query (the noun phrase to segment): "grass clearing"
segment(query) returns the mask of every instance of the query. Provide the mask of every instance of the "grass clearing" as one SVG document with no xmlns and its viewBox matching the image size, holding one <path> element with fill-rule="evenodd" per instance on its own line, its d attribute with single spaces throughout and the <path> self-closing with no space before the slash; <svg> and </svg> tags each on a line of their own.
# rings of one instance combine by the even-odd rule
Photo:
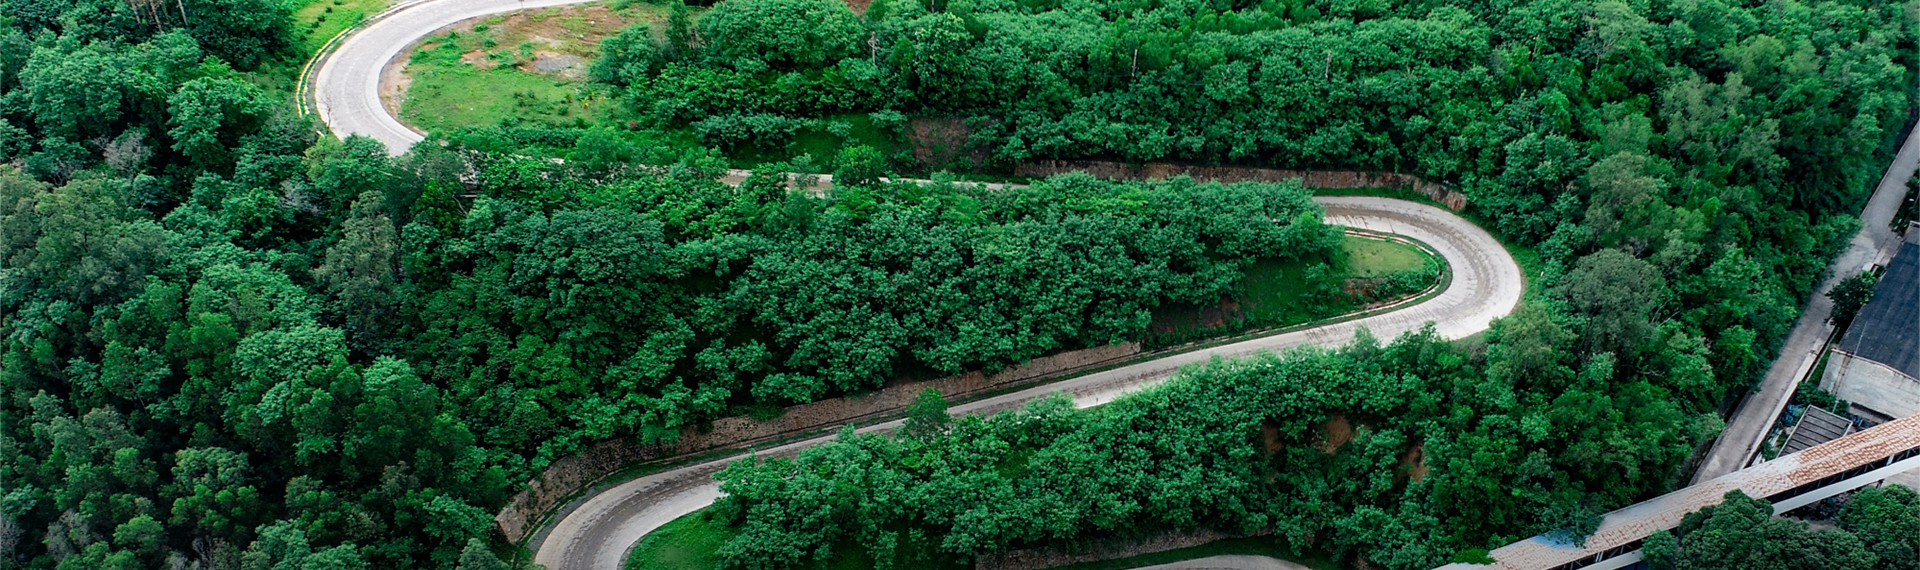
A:
<svg viewBox="0 0 1920 570">
<path fill-rule="evenodd" d="M 1340 294 L 1341 288 L 1355 280 L 1375 279 L 1406 272 L 1423 270 L 1431 263 L 1445 263 L 1421 248 L 1390 241 L 1348 235 L 1344 237 L 1338 250 L 1331 256 L 1288 260 L 1264 259 L 1251 263 L 1229 298 L 1210 306 L 1169 306 L 1155 309 L 1148 345 L 1165 346 L 1263 328 L 1292 326 L 1361 309 L 1361 304 Z"/>
<path fill-rule="evenodd" d="M 1347 236 L 1342 243 L 1346 258 L 1345 274 L 1359 278 L 1378 277 L 1401 271 L 1418 270 L 1425 266 L 1431 256 L 1424 251 L 1404 244 L 1388 241 Z"/>
<path fill-rule="evenodd" d="M 313 0 L 304 2 L 296 0 L 290 6 L 293 12 L 293 31 L 297 37 L 294 43 L 304 56 L 311 57 L 328 41 L 341 32 L 359 23 L 365 18 L 376 15 L 391 5 L 392 0 Z"/>
<path fill-rule="evenodd" d="M 713 511 L 710 506 L 674 520 L 646 535 L 630 552 L 625 569 L 632 570 L 685 569 L 721 569 L 720 548 L 737 535 L 736 530 L 712 518 Z M 812 561 L 799 567 L 811 570 L 866 570 L 878 567 L 865 547 L 851 541 L 842 541 L 833 545 L 831 558 L 824 561 Z M 971 565 L 951 561 L 927 560 L 934 552 L 932 544 L 908 540 L 904 533 L 898 550 L 908 561 L 898 562 L 893 567 L 929 570 L 970 570 Z"/>
<path fill-rule="evenodd" d="M 736 167 L 753 168 L 763 164 L 788 161 L 804 155 L 811 159 L 812 170 L 825 174 L 837 167 L 837 161 L 842 149 L 858 145 L 869 146 L 881 152 L 883 156 L 896 158 L 895 163 L 910 161 L 910 148 L 901 134 L 889 131 L 875 124 L 868 113 L 844 113 L 822 116 L 820 122 L 834 126 L 826 128 L 810 128 L 799 130 L 783 148 L 770 150 L 757 148 L 749 145 L 735 149 L 727 154 Z"/>
<path fill-rule="evenodd" d="M 616 8 L 609 4 L 597 3 L 492 16 L 464 22 L 424 40 L 413 52 L 404 70 L 410 81 L 398 113 L 405 122 L 429 130 L 495 125 L 588 127 L 613 124 L 630 118 L 631 113 L 609 90 L 586 81 L 587 70 L 599 55 L 599 41 L 636 22 L 664 23 L 667 13 L 663 6 L 641 3 L 625 3 Z"/>
<path fill-rule="evenodd" d="M 734 530 L 717 521 L 711 520 L 711 508 L 706 508 L 676 519 L 647 534 L 630 552 L 627 568 L 637 570 L 666 569 L 708 569 L 721 567 L 717 551 L 737 534 Z"/>
<path fill-rule="evenodd" d="M 1122 570 L 1222 555 L 1260 555 L 1295 562 L 1317 570 L 1346 570 L 1341 566 L 1336 564 L 1324 553 L 1299 553 L 1288 547 L 1277 538 L 1269 537 L 1250 537 L 1222 540 L 1198 546 L 1105 561 L 1081 563 L 1060 567 L 1055 570 Z"/>
</svg>

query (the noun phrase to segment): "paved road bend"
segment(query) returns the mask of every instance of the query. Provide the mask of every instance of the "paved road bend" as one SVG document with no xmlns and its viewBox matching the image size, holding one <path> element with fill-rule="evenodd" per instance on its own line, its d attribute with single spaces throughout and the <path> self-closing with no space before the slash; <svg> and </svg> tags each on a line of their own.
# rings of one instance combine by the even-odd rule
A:
<svg viewBox="0 0 1920 570">
<path fill-rule="evenodd" d="M 1013 408 L 1056 392 L 1070 395 L 1081 408 L 1108 402 L 1123 394 L 1162 382 L 1181 367 L 1218 357 L 1234 357 L 1303 346 L 1336 346 L 1349 341 L 1361 326 L 1385 340 L 1434 322 L 1439 335 L 1456 339 L 1486 330 L 1492 319 L 1508 314 L 1519 302 L 1524 284 L 1520 267 L 1493 237 L 1468 221 L 1438 208 L 1395 199 L 1364 197 L 1320 197 L 1328 222 L 1368 230 L 1404 235 L 1425 242 L 1446 259 L 1453 274 L 1449 287 L 1427 301 L 1388 313 L 1190 352 L 1073 378 L 1014 393 L 956 405 L 950 410 L 955 414 L 984 413 Z M 561 518 L 541 542 L 533 545 L 535 561 L 553 570 L 619 570 L 633 545 L 651 531 L 676 518 L 710 505 L 720 494 L 712 474 L 744 454 L 655 474 L 604 489 Z M 828 436 L 757 450 L 760 457 L 788 456 L 832 438 Z M 1270 569 L 1262 559 L 1232 557 L 1209 562 L 1247 570 Z M 896 429 L 902 422 L 897 421 L 866 427 L 862 432 Z M 1242 561 L 1253 565 L 1232 566 Z"/>
<path fill-rule="evenodd" d="M 372 22 L 347 37 L 322 63 L 314 82 L 315 108 L 324 123 L 341 139 L 355 134 L 373 138 L 384 144 L 391 155 L 399 155 L 424 138 L 422 134 L 403 124 L 384 107 L 380 89 L 383 69 L 405 50 L 433 32 L 468 19 L 522 10 L 586 3 L 594 0 L 428 0 L 399 10 Z"/>
</svg>

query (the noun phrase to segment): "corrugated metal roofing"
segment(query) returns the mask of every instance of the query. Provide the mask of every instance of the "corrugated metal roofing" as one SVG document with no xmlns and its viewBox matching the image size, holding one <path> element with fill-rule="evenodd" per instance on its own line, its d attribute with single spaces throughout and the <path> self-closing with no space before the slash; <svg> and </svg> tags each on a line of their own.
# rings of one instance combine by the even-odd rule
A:
<svg viewBox="0 0 1920 570">
<path fill-rule="evenodd" d="M 1852 421 L 1817 407 L 1808 407 L 1800 421 L 1794 428 L 1792 433 L 1779 454 L 1783 455 L 1799 452 L 1819 444 L 1834 440 L 1852 432 Z"/>
</svg>

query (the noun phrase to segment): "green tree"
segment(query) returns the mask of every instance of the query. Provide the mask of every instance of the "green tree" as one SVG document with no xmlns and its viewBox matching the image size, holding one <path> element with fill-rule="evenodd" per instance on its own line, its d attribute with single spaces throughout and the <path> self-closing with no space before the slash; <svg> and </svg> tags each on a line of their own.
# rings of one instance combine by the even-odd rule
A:
<svg viewBox="0 0 1920 570">
<path fill-rule="evenodd" d="M 184 83 L 168 100 L 171 128 L 167 134 L 175 141 L 172 148 L 205 167 L 224 166 L 232 161 L 232 149 L 239 146 L 241 136 L 256 131 L 265 122 L 269 108 L 263 101 L 264 95 L 252 85 L 236 79 L 214 77 L 197 79 Z"/>
<path fill-rule="evenodd" d="M 1587 329 L 1584 335 L 1590 349 L 1596 352 L 1612 352 L 1624 358 L 1634 355 L 1652 330 L 1651 322 L 1654 311 L 1668 302 L 1669 291 L 1665 280 L 1652 265 L 1625 252 L 1614 249 L 1606 249 L 1581 258 L 1555 291 L 1575 313 L 1586 318 Z"/>
<path fill-rule="evenodd" d="M 952 419 L 949 414 L 947 401 L 938 390 L 928 388 L 921 391 L 907 409 L 904 429 L 909 436 L 918 439 L 927 439 L 944 434 Z"/>
<path fill-rule="evenodd" d="M 1674 532 L 1660 531 L 1646 540 L 1643 552 L 1650 567 L 1661 570 L 1731 570 L 1735 569 L 1782 570 L 1817 567 L 1866 570 L 1874 568 L 1880 559 L 1850 532 L 1835 530 L 1812 531 L 1804 521 L 1773 517 L 1773 506 L 1765 500 L 1751 498 L 1737 490 L 1727 492 L 1722 503 L 1687 514 Z"/>
<path fill-rule="evenodd" d="M 1887 570 L 1911 570 L 1920 567 L 1920 495 L 1911 488 L 1899 485 L 1863 488 L 1850 498 L 1836 520 L 1840 528 L 1858 537 L 1865 545 L 1866 549 L 1878 555 L 1880 562 L 1876 568 Z"/>
<path fill-rule="evenodd" d="M 625 27 L 617 34 L 601 41 L 601 57 L 590 66 L 589 75 L 590 80 L 624 87 L 647 78 L 662 64 L 662 56 L 659 48 L 655 46 L 650 26 L 643 23 Z"/>
<path fill-rule="evenodd" d="M 1829 319 L 1841 324 L 1849 323 L 1853 318 L 1867 303 L 1871 297 L 1879 276 L 1870 271 L 1864 271 L 1838 281 L 1825 295 L 1833 301 Z"/>
<path fill-rule="evenodd" d="M 865 27 L 846 4 L 829 0 L 736 0 L 717 4 L 698 19 L 698 32 L 707 53 L 724 61 L 756 60 L 781 68 L 824 66 L 855 53 L 861 40 L 866 36 Z"/>
</svg>

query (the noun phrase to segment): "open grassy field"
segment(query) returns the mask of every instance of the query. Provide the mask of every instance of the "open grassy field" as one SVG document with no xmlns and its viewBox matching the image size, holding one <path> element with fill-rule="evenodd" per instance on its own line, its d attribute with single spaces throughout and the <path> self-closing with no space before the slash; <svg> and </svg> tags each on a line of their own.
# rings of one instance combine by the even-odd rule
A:
<svg viewBox="0 0 1920 570">
<path fill-rule="evenodd" d="M 711 509 L 703 509 L 675 520 L 650 533 L 632 548 L 626 568 L 630 570 L 683 569 L 693 570 L 722 568 L 718 550 L 737 535 L 734 530 L 710 518 Z M 810 570 L 867 570 L 877 567 L 865 548 L 850 543 L 837 544 L 830 559 L 803 566 Z M 928 570 L 965 570 L 972 566 L 945 561 L 924 561 L 918 563 L 898 565 L 894 567 Z M 902 549 L 923 550 L 927 545 L 909 543 L 900 545 Z"/>
<path fill-rule="evenodd" d="M 1172 550 L 1113 560 L 1075 564 L 1061 567 L 1056 570 L 1122 570 L 1222 555 L 1258 555 L 1292 561 L 1317 570 L 1344 570 L 1322 554 L 1304 554 L 1293 551 L 1278 539 L 1269 536 L 1222 540 L 1199 546 Z"/>
<path fill-rule="evenodd" d="M 289 0 L 294 16 L 293 30 L 296 36 L 296 45 L 302 55 L 308 57 L 312 56 L 330 39 L 342 31 L 358 23 L 364 18 L 378 14 L 392 4 L 393 0 Z"/>
<path fill-rule="evenodd" d="M 629 112 L 607 91 L 587 82 L 586 72 L 599 54 L 599 42 L 630 24 L 643 21 L 658 24 L 666 19 L 665 7 L 642 3 L 597 3 L 502 15 L 466 22 L 427 38 L 415 49 L 404 70 L 409 82 L 400 106 L 400 117 L 410 124 L 430 130 L 499 125 L 560 126 L 598 126 L 623 121 Z"/>
<path fill-rule="evenodd" d="M 1348 235 L 1344 238 L 1338 251 L 1332 257 L 1291 260 L 1258 260 L 1251 264 L 1230 298 L 1215 306 L 1169 306 L 1155 312 L 1150 344 L 1163 346 L 1240 332 L 1251 329 L 1290 326 L 1360 309 L 1356 303 L 1327 294 L 1326 287 L 1337 287 L 1350 279 L 1365 279 L 1421 269 L 1436 258 L 1416 247 L 1388 241 Z M 1313 266 L 1325 264 L 1325 273 L 1313 275 Z"/>
</svg>

